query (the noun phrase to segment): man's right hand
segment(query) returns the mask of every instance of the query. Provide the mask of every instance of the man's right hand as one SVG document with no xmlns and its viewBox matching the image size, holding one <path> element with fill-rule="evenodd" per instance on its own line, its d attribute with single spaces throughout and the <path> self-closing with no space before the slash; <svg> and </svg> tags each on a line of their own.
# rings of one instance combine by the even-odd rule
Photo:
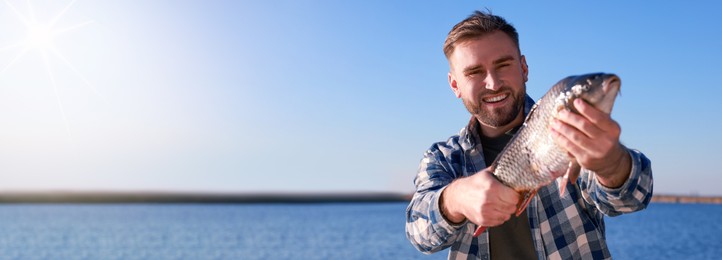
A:
<svg viewBox="0 0 722 260">
<path fill-rule="evenodd" d="M 460 223 L 467 219 L 479 226 L 487 227 L 491 227 L 503 224 L 506 221 L 515 213 L 520 194 L 499 182 L 496 178 L 492 176 L 492 169 L 489 167 L 471 176 L 455 180 L 442 191 L 440 204 L 443 214 L 451 223 Z"/>
</svg>

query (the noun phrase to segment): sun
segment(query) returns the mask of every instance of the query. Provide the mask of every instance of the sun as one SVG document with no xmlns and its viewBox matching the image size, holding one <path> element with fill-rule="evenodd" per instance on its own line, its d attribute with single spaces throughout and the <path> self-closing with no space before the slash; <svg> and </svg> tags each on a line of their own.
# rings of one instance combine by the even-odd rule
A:
<svg viewBox="0 0 722 260">
<path fill-rule="evenodd" d="M 29 26 L 27 36 L 27 41 L 26 43 L 29 47 L 43 50 L 50 49 L 54 48 L 53 43 L 54 37 L 53 32 L 49 26 L 42 24 L 36 23 Z"/>
<path fill-rule="evenodd" d="M 98 92 L 80 72 L 75 68 L 55 45 L 55 38 L 59 36 L 93 23 L 93 21 L 88 21 L 71 26 L 58 29 L 56 25 L 77 0 L 71 1 L 53 17 L 47 17 L 47 19 L 38 19 L 34 12 L 35 9 L 29 0 L 26 1 L 27 5 L 26 12 L 21 12 L 12 4 L 8 0 L 4 0 L 5 5 L 11 10 L 24 26 L 26 30 L 26 37 L 13 44 L 0 47 L 0 51 L 17 51 L 13 58 L 8 61 L 0 61 L 0 77 L 18 61 L 22 59 L 32 50 L 38 51 L 43 61 L 43 66 L 48 77 L 48 81 L 55 93 L 60 113 L 65 123 L 65 126 L 69 136 L 71 132 L 69 123 L 65 114 L 62 101 L 59 94 L 55 76 L 52 69 L 51 63 L 59 61 L 72 71 L 83 81 L 84 85 L 94 92 L 98 96 L 102 97 Z"/>
</svg>

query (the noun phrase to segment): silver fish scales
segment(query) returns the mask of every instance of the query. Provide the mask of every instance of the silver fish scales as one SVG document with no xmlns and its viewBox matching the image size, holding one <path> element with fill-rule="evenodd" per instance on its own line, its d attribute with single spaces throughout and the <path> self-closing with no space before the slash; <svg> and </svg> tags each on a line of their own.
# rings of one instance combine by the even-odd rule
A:
<svg viewBox="0 0 722 260">
<path fill-rule="evenodd" d="M 550 124 L 558 112 L 565 109 L 578 113 L 572 104 L 575 99 L 580 98 L 605 113 L 610 114 L 621 85 L 621 81 L 619 77 L 613 74 L 596 73 L 568 77 L 558 82 L 536 103 L 527 116 L 522 126 L 492 164 L 493 168 L 493 174 L 499 181 L 520 193 L 521 199 L 517 206 L 517 216 L 522 213 L 538 189 L 549 184 L 561 176 L 564 176 L 560 184 L 560 197 L 568 180 L 575 181 L 580 169 L 574 158 L 570 157 L 567 152 L 555 143 L 551 135 Z M 485 227 L 479 227 L 474 234 L 475 237 L 484 232 Z"/>
</svg>

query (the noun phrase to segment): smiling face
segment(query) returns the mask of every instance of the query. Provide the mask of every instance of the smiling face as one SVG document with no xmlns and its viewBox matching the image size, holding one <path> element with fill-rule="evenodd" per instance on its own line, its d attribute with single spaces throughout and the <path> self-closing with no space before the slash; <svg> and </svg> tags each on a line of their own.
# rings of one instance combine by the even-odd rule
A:
<svg viewBox="0 0 722 260">
<path fill-rule="evenodd" d="M 480 122 L 483 135 L 490 137 L 495 137 L 511 129 L 522 122 L 528 70 L 524 56 L 520 55 L 518 48 L 511 38 L 501 31 L 496 31 L 489 34 L 457 43 L 453 52 L 449 57 L 450 71 L 448 75 L 449 83 L 457 98 L 461 98 L 466 108 Z"/>
</svg>

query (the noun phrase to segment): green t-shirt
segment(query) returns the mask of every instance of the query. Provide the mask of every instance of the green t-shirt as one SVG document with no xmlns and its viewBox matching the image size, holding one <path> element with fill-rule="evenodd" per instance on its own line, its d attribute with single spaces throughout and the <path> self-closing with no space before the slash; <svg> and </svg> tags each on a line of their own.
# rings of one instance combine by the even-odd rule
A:
<svg viewBox="0 0 722 260">
<path fill-rule="evenodd" d="M 491 259 L 537 259 L 537 255 L 534 249 L 528 217 L 525 209 L 519 216 L 512 215 L 510 219 L 501 225 L 489 228 L 489 243 Z M 487 165 L 491 164 L 511 139 L 518 128 L 517 128 L 497 138 L 487 138 L 481 135 L 481 140 L 485 161 Z"/>
</svg>

